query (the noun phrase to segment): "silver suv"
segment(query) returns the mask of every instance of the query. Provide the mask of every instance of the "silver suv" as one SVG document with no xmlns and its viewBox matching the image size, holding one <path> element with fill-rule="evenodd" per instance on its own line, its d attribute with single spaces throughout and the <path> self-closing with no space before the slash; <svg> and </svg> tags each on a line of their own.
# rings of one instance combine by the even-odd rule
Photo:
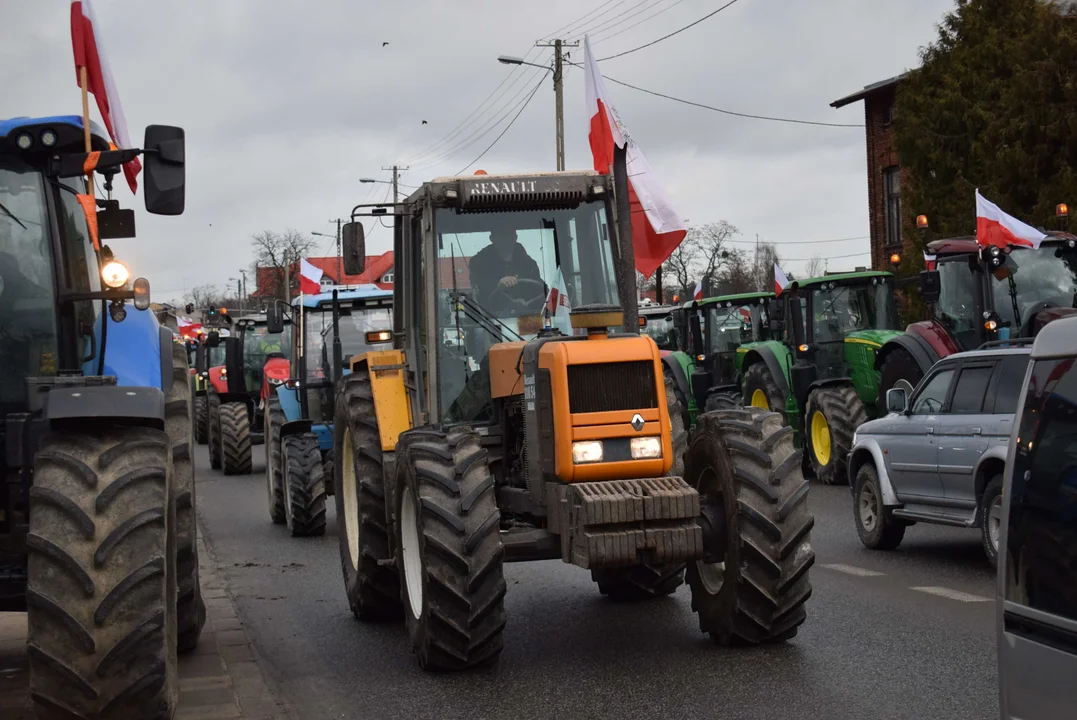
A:
<svg viewBox="0 0 1077 720">
<path fill-rule="evenodd" d="M 1077 319 L 1059 319 L 1043 327 L 1034 344 L 1008 460 L 1003 497 L 1000 557 L 998 579 L 998 659 L 1001 717 L 1031 720 L 1077 717 L 1077 538 Z"/>
<path fill-rule="evenodd" d="M 888 415 L 858 427 L 847 467 L 854 500 L 854 519 L 861 542 L 869 548 L 889 550 L 898 547 L 909 525 L 922 522 L 980 529 L 985 554 L 992 564 L 997 564 L 1003 478 L 1007 450 L 1022 382 L 1028 362 L 1030 346 L 1007 346 L 955 354 L 936 363 L 914 390 L 897 386 L 886 393 Z"/>
</svg>

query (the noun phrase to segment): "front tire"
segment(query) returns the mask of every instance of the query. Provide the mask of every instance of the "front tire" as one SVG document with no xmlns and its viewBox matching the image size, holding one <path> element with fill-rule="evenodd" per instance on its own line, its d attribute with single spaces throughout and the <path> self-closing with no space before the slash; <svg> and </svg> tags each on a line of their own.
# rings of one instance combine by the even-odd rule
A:
<svg viewBox="0 0 1077 720">
<path fill-rule="evenodd" d="M 98 429 L 99 421 L 82 429 L 53 433 L 43 437 L 35 460 L 34 483 L 30 490 L 27 604 L 31 699 L 39 720 L 56 720 L 73 718 L 166 720 L 172 717 L 177 704 L 175 518 L 169 436 L 162 431 L 136 427 Z"/>
<path fill-rule="evenodd" d="M 671 444 L 673 455 L 673 461 L 670 472 L 671 476 L 684 477 L 684 456 L 688 443 L 688 426 L 686 422 L 687 412 L 683 403 L 683 395 L 678 391 L 672 378 L 668 375 L 664 376 L 667 410 L 671 425 Z"/>
<path fill-rule="evenodd" d="M 706 412 L 710 412 L 735 409 L 742 406 L 742 399 L 740 393 L 727 391 L 711 393 L 706 400 L 705 408 Z"/>
<path fill-rule="evenodd" d="M 742 396 L 742 401 L 749 406 L 780 413 L 784 424 L 787 399 L 783 395 L 775 379 L 764 362 L 760 361 L 753 364 L 745 371 Z"/>
<path fill-rule="evenodd" d="M 863 464 L 857 471 L 854 493 L 854 520 L 856 524 L 858 536 L 866 548 L 878 550 L 893 550 L 899 546 L 905 534 L 906 526 L 895 521 L 888 509 L 884 506 L 877 471 L 872 461 Z"/>
<path fill-rule="evenodd" d="M 274 524 L 286 524 L 285 496 L 282 475 L 281 439 L 280 434 L 281 428 L 286 420 L 278 398 L 271 394 L 268 404 L 265 427 L 266 478 L 268 506 L 271 519 Z"/>
<path fill-rule="evenodd" d="M 981 501 L 980 519 L 981 539 L 985 554 L 992 567 L 997 569 L 1001 534 L 1002 510 L 1002 498 L 1003 480 L 1001 475 L 996 475 L 990 480 L 985 488 Z"/>
<path fill-rule="evenodd" d="M 282 472 L 286 495 L 286 517 L 287 525 L 293 537 L 319 536 L 324 534 L 326 525 L 325 486 L 320 453 L 316 436 L 310 433 L 285 436 L 282 441 Z"/>
<path fill-rule="evenodd" d="M 782 424 L 780 415 L 754 408 L 703 414 L 693 433 L 686 460 L 686 481 L 698 490 L 704 509 L 722 520 L 715 527 L 724 526 L 725 553 L 720 559 L 703 558 L 688 564 L 687 578 L 692 594 L 692 607 L 698 614 L 700 628 L 717 644 L 754 644 L 783 641 L 793 637 L 806 618 L 805 604 L 812 593 L 808 573 L 816 558 L 809 540 L 814 521 L 807 504 L 809 486 L 802 473 L 800 452 L 793 448 L 793 429 Z"/>
<path fill-rule="evenodd" d="M 336 490 L 334 497 L 341 564 L 349 606 L 357 618 L 364 620 L 400 619 L 403 610 L 400 579 L 395 564 L 382 564 L 393 557 L 387 525 L 384 466 L 393 453 L 383 451 L 370 380 L 365 374 L 354 373 L 344 378 L 337 395 L 334 422 L 334 461 Z"/>
<path fill-rule="evenodd" d="M 222 404 L 218 413 L 219 418 L 222 464 L 225 475 L 249 474 L 252 470 L 252 448 L 250 432 L 250 421 L 246 404 L 241 402 L 232 402 Z"/>
<path fill-rule="evenodd" d="M 412 430 L 400 435 L 403 446 L 397 467 L 395 521 L 397 567 L 403 579 L 405 617 L 413 649 L 423 669 L 445 671 L 460 670 L 494 661 L 503 649 L 505 579 L 503 575 L 504 552 L 499 532 L 500 517 L 494 494 L 494 480 L 488 468 L 488 458 L 475 431 L 460 426 L 446 433 L 429 430 Z"/>
<path fill-rule="evenodd" d="M 852 386 L 832 386 L 816 389 L 810 396 L 806 405 L 805 420 L 805 434 L 807 451 L 815 477 L 824 485 L 847 484 L 847 457 L 852 448 L 853 434 L 859 426 L 867 421 L 866 409 Z"/>
<path fill-rule="evenodd" d="M 211 468 L 215 470 L 222 469 L 222 448 L 220 414 L 221 404 L 219 395 L 214 392 L 208 392 L 208 415 L 207 419 L 208 427 L 208 449 Z"/>
<path fill-rule="evenodd" d="M 196 443 L 200 445 L 207 445 L 208 437 L 208 401 L 205 395 L 201 395 L 194 398 L 194 438 Z"/>
</svg>

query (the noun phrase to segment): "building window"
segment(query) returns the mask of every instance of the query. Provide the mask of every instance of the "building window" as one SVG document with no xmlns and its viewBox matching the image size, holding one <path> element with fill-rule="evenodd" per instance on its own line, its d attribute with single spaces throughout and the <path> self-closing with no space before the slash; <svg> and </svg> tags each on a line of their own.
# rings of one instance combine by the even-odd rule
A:
<svg viewBox="0 0 1077 720">
<path fill-rule="evenodd" d="M 900 190 L 900 166 L 892 166 L 883 171 L 884 208 L 885 230 L 885 246 L 901 246 L 901 213 Z"/>
<path fill-rule="evenodd" d="M 385 273 L 382 277 L 380 281 L 381 283 L 388 284 L 393 283 L 394 279 L 394 274 L 392 270 L 388 271 L 390 272 Z"/>
<path fill-rule="evenodd" d="M 883 123 L 886 127 L 893 123 L 894 115 L 894 102 L 887 102 L 883 108 Z"/>
</svg>

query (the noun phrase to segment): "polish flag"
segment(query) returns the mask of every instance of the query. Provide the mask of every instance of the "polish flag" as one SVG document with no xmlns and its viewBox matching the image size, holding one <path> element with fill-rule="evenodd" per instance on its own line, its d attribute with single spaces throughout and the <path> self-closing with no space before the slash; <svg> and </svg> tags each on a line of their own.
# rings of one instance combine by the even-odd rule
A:
<svg viewBox="0 0 1077 720">
<path fill-rule="evenodd" d="M 321 286 L 320 282 L 324 272 L 319 268 L 310 263 L 303 257 L 300 261 L 300 292 L 304 294 L 317 294 L 321 292 Z"/>
<path fill-rule="evenodd" d="M 571 335 L 573 331 L 571 326 L 570 317 L 571 306 L 561 268 L 559 266 L 550 288 L 546 300 L 546 309 L 552 320 L 552 325 L 557 328 L 565 335 Z"/>
<path fill-rule="evenodd" d="M 977 188 L 976 193 L 977 223 L 976 228 L 977 243 L 982 247 L 995 246 L 1002 248 L 1012 246 L 1038 248 L 1042 240 L 1047 237 L 1044 233 L 1003 212 L 998 206 L 983 198 Z"/>
<path fill-rule="evenodd" d="M 791 283 L 783 271 L 776 262 L 774 266 L 775 290 L 776 295 L 780 295 Z"/>
<path fill-rule="evenodd" d="M 935 270 L 937 266 L 937 256 L 934 254 L 929 254 L 926 249 L 923 251 L 923 255 L 925 263 L 925 270 Z"/>
<path fill-rule="evenodd" d="M 81 68 L 86 68 L 87 83 L 86 91 L 94 95 L 105 126 L 114 144 L 121 149 L 129 149 L 134 147 L 130 142 L 118 92 L 103 49 L 98 41 L 100 26 L 96 21 L 91 0 L 72 0 L 70 10 L 71 30 L 77 82 L 81 88 Z M 136 177 L 141 170 L 141 162 L 136 158 L 123 165 L 124 174 L 133 193 L 137 191 Z"/>
<path fill-rule="evenodd" d="M 587 112 L 590 124 L 589 141 L 593 156 L 593 169 L 602 174 L 610 173 L 613 160 L 614 146 L 621 147 L 627 146 L 627 170 L 631 225 L 636 269 L 648 279 L 683 240 L 687 231 L 679 216 L 673 209 L 649 164 L 621 121 L 609 98 L 602 76 L 589 44 L 589 38 L 584 36 Z"/>
<path fill-rule="evenodd" d="M 178 316 L 176 319 L 180 337 L 187 339 L 192 339 L 197 337 L 199 331 L 203 326 L 199 323 L 195 323 L 190 317 Z"/>
<path fill-rule="evenodd" d="M 695 288 L 693 298 L 695 300 L 702 300 L 703 298 L 702 282 L 701 279 L 697 282 L 697 286 Z"/>
</svg>

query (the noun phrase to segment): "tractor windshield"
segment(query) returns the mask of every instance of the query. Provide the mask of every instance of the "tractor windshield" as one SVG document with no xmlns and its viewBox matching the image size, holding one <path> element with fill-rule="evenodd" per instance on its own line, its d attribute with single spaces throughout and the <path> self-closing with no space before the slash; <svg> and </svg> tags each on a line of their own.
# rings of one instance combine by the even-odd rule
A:
<svg viewBox="0 0 1077 720">
<path fill-rule="evenodd" d="M 346 365 L 349 358 L 373 350 L 390 348 L 387 344 L 368 345 L 366 341 L 366 332 L 371 331 L 392 330 L 392 311 L 390 307 L 342 307 L 339 322 L 339 333 L 342 349 L 342 357 Z M 308 308 L 304 315 L 304 352 L 307 359 L 307 379 L 331 377 L 333 350 L 333 336 L 332 332 L 333 318 L 332 305 L 324 305 L 317 308 Z"/>
<path fill-rule="evenodd" d="M 288 358 L 290 354 L 290 336 L 291 324 L 285 325 L 284 333 L 269 333 L 265 324 L 256 324 L 246 328 L 243 334 L 243 365 L 246 389 L 250 392 L 258 392 L 262 383 L 264 366 L 270 355 L 276 355 Z"/>
<path fill-rule="evenodd" d="M 646 323 L 642 329 L 642 333 L 651 337 L 655 342 L 660 350 L 676 351 L 679 347 L 677 335 L 672 314 L 666 315 L 646 315 Z"/>
<path fill-rule="evenodd" d="M 54 277 L 44 182 L 40 174 L 13 157 L 0 155 L 0 365 L 5 369 L 0 375 L 0 407 L 21 406 L 27 401 L 24 379 L 29 376 L 55 375 L 57 371 L 57 338 Z"/>
<path fill-rule="evenodd" d="M 766 340 L 769 323 L 768 309 L 765 304 L 751 304 L 739 305 L 722 303 L 710 306 L 706 316 L 707 328 L 706 333 L 709 353 L 718 354 L 733 353 L 742 344 Z"/>
<path fill-rule="evenodd" d="M 452 209 L 437 209 L 435 218 L 440 278 L 437 309 L 440 364 L 441 401 L 446 421 L 491 421 L 487 351 L 493 343 L 533 338 L 543 326 L 543 309 L 552 289 L 557 289 L 555 302 L 551 302 L 551 324 L 566 334 L 573 334 L 567 317 L 570 308 L 593 304 L 619 305 L 606 206 L 603 202 L 587 202 L 571 209 L 462 213 Z"/>
<path fill-rule="evenodd" d="M 1037 249 L 1014 249 L 1003 266 L 991 276 L 991 288 L 995 311 L 1003 321 L 1010 324 L 1012 335 L 1031 336 L 1035 314 L 1041 310 L 1052 307 L 1072 308 L 1077 306 L 1077 253 L 1063 246 L 1046 244 Z"/>
<path fill-rule="evenodd" d="M 978 297 L 983 293 L 978 293 L 981 274 L 974 272 L 969 262 L 974 256 L 962 254 L 939 261 L 937 268 L 940 276 L 940 295 L 934 311 L 935 319 L 944 327 L 962 350 L 972 350 L 981 344 L 980 315 L 982 309 L 978 309 Z M 1003 307 L 1009 307 L 1008 296 Z"/>
<path fill-rule="evenodd" d="M 897 324 L 892 292 L 893 288 L 881 278 L 872 278 L 879 281 L 873 284 L 869 281 L 854 285 L 837 285 L 833 283 L 824 283 L 812 289 L 812 334 L 811 341 L 815 343 L 842 342 L 847 334 L 861 330 L 895 329 Z"/>
</svg>

